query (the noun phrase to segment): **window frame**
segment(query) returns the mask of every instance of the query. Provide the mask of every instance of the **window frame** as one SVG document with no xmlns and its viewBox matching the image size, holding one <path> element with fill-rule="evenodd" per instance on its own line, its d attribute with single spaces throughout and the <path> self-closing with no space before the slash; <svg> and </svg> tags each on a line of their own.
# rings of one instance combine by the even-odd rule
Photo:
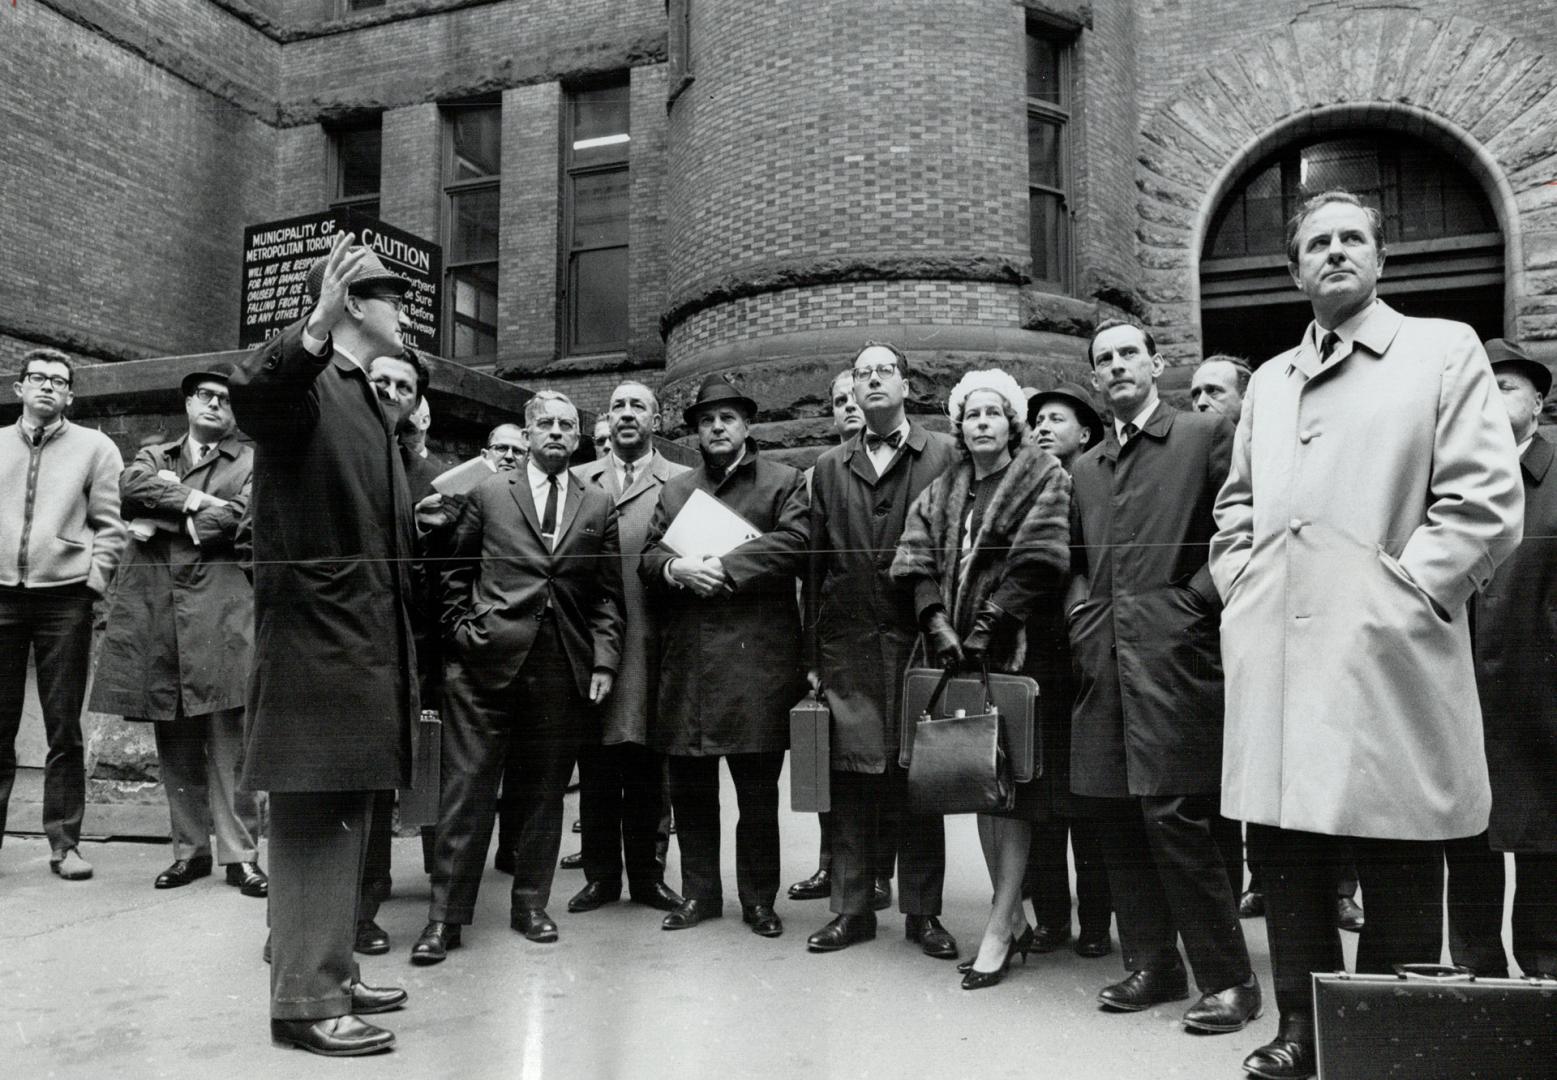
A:
<svg viewBox="0 0 1557 1080">
<path fill-rule="evenodd" d="M 627 353 L 631 339 L 631 283 L 630 279 L 631 225 L 631 169 L 630 76 L 624 72 L 615 77 L 565 86 L 562 98 L 561 144 L 559 159 L 561 175 L 559 188 L 560 208 L 559 219 L 558 326 L 562 356 L 607 356 Z M 574 256 L 581 252 L 626 250 L 629 261 L 629 276 L 624 304 L 626 312 L 621 338 L 605 344 L 581 347 L 577 340 L 577 291 L 574 286 Z M 628 95 L 628 139 L 621 157 L 615 160 L 574 163 L 575 100 L 580 92 L 619 88 Z M 628 219 L 628 237 L 623 243 L 575 244 L 576 216 L 575 183 L 582 177 L 614 174 L 625 174 L 629 190 Z"/>
<path fill-rule="evenodd" d="M 380 218 L 383 178 L 383 158 L 382 149 L 383 113 L 378 113 L 370 117 L 327 126 L 329 145 L 327 172 L 327 186 L 331 194 L 330 208 L 353 210 L 371 217 Z M 345 174 L 342 137 L 370 129 L 375 128 L 379 134 L 379 173 L 377 185 L 372 193 L 348 196 L 343 193 Z"/>
<path fill-rule="evenodd" d="M 446 356 L 471 366 L 492 365 L 497 357 L 500 326 L 495 317 L 491 327 L 493 347 L 491 352 L 461 355 L 456 351 L 459 327 L 468 324 L 485 329 L 488 324 L 460 315 L 457 309 L 457 291 L 454 278 L 458 272 L 490 267 L 500 286 L 501 234 L 501 212 L 499 208 L 499 227 L 498 249 L 491 258 L 459 259 L 454 258 L 455 204 L 458 196 L 490 192 L 501 195 L 501 97 L 496 95 L 474 99 L 441 102 L 440 196 L 441 202 L 440 240 L 444 254 L 443 277 L 443 305 L 444 347 Z M 459 109 L 488 108 L 495 116 L 499 133 L 499 159 L 497 172 L 464 179 L 455 179 L 455 160 L 454 115 Z M 500 290 L 494 300 L 500 299 Z"/>
<path fill-rule="evenodd" d="M 1058 200 L 1060 226 L 1057 246 L 1058 278 L 1037 277 L 1038 260 L 1034 256 L 1032 286 L 1050 292 L 1071 293 L 1075 282 L 1075 210 L 1072 204 L 1075 185 L 1073 138 L 1076 93 L 1074 54 L 1078 35 L 1071 29 L 1054 26 L 1030 17 L 1026 23 L 1024 39 L 1024 135 L 1027 142 L 1028 164 L 1028 218 L 1031 231 L 1033 198 L 1038 194 Z M 1057 103 L 1027 94 L 1025 81 L 1029 74 L 1025 62 L 1027 42 L 1032 37 L 1054 44 L 1058 55 L 1058 84 L 1061 100 Z M 1032 138 L 1026 129 L 1035 120 L 1056 130 L 1057 174 L 1063 187 L 1033 183 L 1031 177 Z M 1029 255 L 1036 255 L 1037 237 L 1029 235 Z"/>
</svg>

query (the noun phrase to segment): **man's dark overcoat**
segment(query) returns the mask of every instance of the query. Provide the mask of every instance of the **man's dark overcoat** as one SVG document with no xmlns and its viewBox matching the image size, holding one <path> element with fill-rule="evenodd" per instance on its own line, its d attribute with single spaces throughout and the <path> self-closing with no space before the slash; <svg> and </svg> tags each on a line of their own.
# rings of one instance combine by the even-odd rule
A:
<svg viewBox="0 0 1557 1080">
<path fill-rule="evenodd" d="M 252 506 L 256 656 L 249 690 L 243 787 L 248 790 L 301 791 L 386 790 L 410 785 L 411 737 L 419 709 L 409 611 L 415 530 L 408 487 L 392 426 L 363 370 L 328 344 L 319 358 L 303 348 L 301 319 L 244 360 L 229 382 L 238 425 L 256 441 Z"/>
<path fill-rule="evenodd" d="M 649 730 L 649 746 L 670 755 L 705 756 L 780 751 L 788 748 L 788 711 L 805 693 L 796 580 L 803 568 L 806 539 L 807 496 L 801 471 L 761 457 L 749 439 L 742 459 L 730 475 L 715 481 L 704 464 L 663 484 L 639 568 L 650 606 L 656 611 L 659 682 L 656 713 Z M 664 581 L 664 568 L 675 555 L 659 541 L 694 491 L 702 489 L 745 518 L 762 535 L 732 550 L 720 560 L 733 589 L 706 599 Z"/>
<path fill-rule="evenodd" d="M 820 455 L 813 472 L 806 605 L 811 662 L 819 671 L 832 716 L 831 745 L 834 771 L 883 774 L 888 754 L 897 755 L 903 678 L 918 632 L 912 592 L 892 580 L 890 570 L 910 505 L 931 482 L 961 460 L 955 442 L 950 435 L 930 432 L 911 422 L 907 439 L 879 478 L 865 450 L 864 431 Z"/>
<path fill-rule="evenodd" d="M 1494 851 L 1557 853 L 1557 469 L 1553 469 L 1557 446 L 1538 431 L 1520 459 L 1525 498 L 1524 540 L 1498 568 L 1484 592 L 1472 599 L 1474 655 L 1492 794 L 1489 840 Z"/>
<path fill-rule="evenodd" d="M 122 516 L 128 521 L 153 519 L 160 526 L 147 540 L 132 540 L 118 570 L 95 674 L 91 708 L 98 711 L 158 722 L 203 715 L 244 706 L 254 637 L 252 590 L 234 554 L 234 539 L 250 496 L 253 449 L 229 434 L 203 463 L 191 463 L 186 452 L 187 437 L 141 449 L 120 477 Z M 227 506 L 207 506 L 188 516 L 183 511 L 193 489 L 227 501 Z M 185 529 L 191 522 L 201 542 L 197 545 Z M 158 475 L 162 471 L 178 475 L 177 482 Z"/>
<path fill-rule="evenodd" d="M 1224 698 L 1219 636 L 1220 601 L 1207 567 L 1215 499 L 1229 469 L 1234 430 L 1224 417 L 1180 412 L 1160 403 L 1139 433 L 1122 448 L 1111 424 L 1104 442 L 1081 457 L 1073 469 L 1072 533 L 1073 570 L 1089 581 L 1089 593 L 1067 618 L 1077 682 L 1071 752 L 1071 788 L 1077 794 L 1100 797 L 1206 794 L 1220 790 Z"/>
</svg>

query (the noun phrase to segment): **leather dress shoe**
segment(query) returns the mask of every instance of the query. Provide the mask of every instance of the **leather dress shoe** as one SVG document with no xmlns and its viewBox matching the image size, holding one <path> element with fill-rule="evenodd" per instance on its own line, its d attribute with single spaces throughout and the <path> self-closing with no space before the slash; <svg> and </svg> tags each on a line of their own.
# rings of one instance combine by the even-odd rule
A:
<svg viewBox="0 0 1557 1080">
<path fill-rule="evenodd" d="M 558 940 L 558 927 L 544 909 L 534 909 L 514 909 L 511 913 L 510 923 L 512 929 L 524 935 L 528 940 L 538 943 L 552 943 Z"/>
<path fill-rule="evenodd" d="M 515 871 L 514 855 L 510 849 L 500 846 L 494 855 L 493 866 L 498 872 L 512 876 Z"/>
<path fill-rule="evenodd" d="M 60 853 L 55 858 L 51 858 L 49 864 L 51 872 L 64 880 L 76 881 L 90 879 L 93 875 L 93 867 L 80 853 L 78 848 L 72 847 Z M 207 869 L 205 873 L 209 873 L 209 858 L 207 857 Z"/>
<path fill-rule="evenodd" d="M 243 895 L 263 898 L 270 895 L 270 880 L 256 862 L 236 862 L 227 864 L 227 884 L 235 886 Z"/>
<path fill-rule="evenodd" d="M 890 876 L 877 875 L 873 878 L 870 904 L 873 911 L 880 911 L 889 908 L 892 902 L 892 880 Z"/>
<path fill-rule="evenodd" d="M 875 939 L 877 931 L 877 920 L 873 911 L 860 914 L 840 914 L 819 930 L 808 937 L 808 950 L 816 952 L 839 951 L 852 945 Z"/>
<path fill-rule="evenodd" d="M 1084 929 L 1079 933 L 1072 950 L 1079 956 L 1086 958 L 1099 958 L 1110 954 L 1113 948 L 1109 930 L 1106 926 L 1100 930 L 1091 931 Z"/>
<path fill-rule="evenodd" d="M 266 940 L 262 948 L 262 959 L 265 964 L 270 964 L 272 961 L 272 946 L 270 934 L 268 932 Z"/>
<path fill-rule="evenodd" d="M 1040 924 L 1034 927 L 1034 936 L 1031 950 L 1038 953 L 1045 953 L 1054 951 L 1071 940 L 1072 935 L 1069 924 L 1062 928 L 1051 927 Z"/>
<path fill-rule="evenodd" d="M 387 1050 L 393 1047 L 395 1040 L 393 1033 L 368 1023 L 353 1015 L 317 1020 L 297 1020 L 271 1019 L 271 1034 L 273 1045 L 290 1046 L 330 1057 L 358 1056 Z"/>
<path fill-rule="evenodd" d="M 663 918 L 661 926 L 664 931 L 679 930 L 693 927 L 708 919 L 718 918 L 722 916 L 722 902 L 690 898 L 685 900 Z"/>
<path fill-rule="evenodd" d="M 448 951 L 461 946 L 461 928 L 460 924 L 437 921 L 430 921 L 426 925 L 411 950 L 410 959 L 413 964 L 422 965 L 429 965 L 441 962 L 446 958 Z"/>
<path fill-rule="evenodd" d="M 1229 1033 L 1241 1030 L 1261 1014 L 1261 991 L 1256 977 L 1252 975 L 1245 983 L 1233 986 L 1216 993 L 1206 993 L 1185 1012 L 1182 1023 L 1186 1028 L 1212 1033 Z"/>
<path fill-rule="evenodd" d="M 831 893 L 831 873 L 829 869 L 819 868 L 812 876 L 790 885 L 787 894 L 790 900 L 811 900 L 829 897 Z"/>
<path fill-rule="evenodd" d="M 1116 1010 L 1127 1011 L 1141 1011 L 1162 1003 L 1183 1000 L 1189 996 L 1186 973 L 1182 967 L 1165 970 L 1136 970 L 1119 982 L 1104 987 L 1098 994 L 1098 1000 L 1104 1005 Z"/>
<path fill-rule="evenodd" d="M 925 916 L 907 915 L 905 923 L 905 939 L 920 945 L 924 954 L 932 958 L 956 960 L 958 954 L 958 948 L 954 937 L 944 927 L 936 916 Z"/>
<path fill-rule="evenodd" d="M 154 880 L 154 889 L 169 889 L 185 886 L 200 878 L 208 876 L 212 873 L 212 859 L 209 855 L 176 860 Z"/>
<path fill-rule="evenodd" d="M 1277 1038 L 1250 1053 L 1243 1062 L 1243 1068 L 1250 1074 L 1263 1080 L 1303 1080 L 1316 1074 L 1317 1070 L 1314 1033 L 1311 1021 L 1304 1017 L 1283 1016 L 1279 1024 Z"/>
<path fill-rule="evenodd" d="M 645 886 L 629 886 L 629 894 L 632 902 L 666 912 L 673 911 L 684 902 L 681 896 L 665 884 L 663 880 L 657 880 Z"/>
<path fill-rule="evenodd" d="M 1365 923 L 1364 910 L 1350 897 L 1342 896 L 1337 899 L 1337 924 L 1340 930 L 1359 934 Z"/>
<path fill-rule="evenodd" d="M 581 819 L 576 819 L 572 824 L 571 829 L 572 833 L 577 834 L 582 834 L 582 823 Z"/>
<path fill-rule="evenodd" d="M 783 923 L 770 904 L 757 904 L 743 907 L 743 921 L 751 928 L 753 933 L 765 937 L 779 937 L 783 932 Z"/>
<path fill-rule="evenodd" d="M 356 925 L 355 938 L 353 947 L 355 952 L 370 955 L 377 955 L 387 953 L 391 947 L 387 933 L 372 919 L 358 919 Z"/>
<path fill-rule="evenodd" d="M 617 901 L 621 894 L 621 887 L 619 882 L 613 885 L 602 882 L 590 881 L 568 901 L 567 910 L 571 913 L 581 913 L 595 910 L 607 904 Z"/>
<path fill-rule="evenodd" d="M 360 1015 L 381 1013 L 395 1010 L 404 1006 L 408 998 L 407 992 L 401 988 L 379 988 L 371 987 L 359 981 L 352 984 L 351 991 L 353 1013 Z"/>
<path fill-rule="evenodd" d="M 1258 891 L 1251 890 L 1243 893 L 1238 904 L 1238 910 L 1240 918 L 1257 918 L 1265 915 L 1265 903 L 1263 893 Z"/>
<path fill-rule="evenodd" d="M 559 868 L 566 870 L 581 870 L 583 867 L 583 855 L 581 851 L 562 857 L 559 862 Z"/>
</svg>

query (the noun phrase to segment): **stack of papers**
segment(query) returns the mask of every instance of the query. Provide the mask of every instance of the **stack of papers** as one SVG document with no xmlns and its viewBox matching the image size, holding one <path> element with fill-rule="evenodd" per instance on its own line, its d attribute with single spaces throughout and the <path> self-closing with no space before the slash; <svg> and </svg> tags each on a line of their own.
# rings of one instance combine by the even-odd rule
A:
<svg viewBox="0 0 1557 1080">
<path fill-rule="evenodd" d="M 722 557 L 735 548 L 760 536 L 762 532 L 714 496 L 700 488 L 695 490 L 672 522 L 660 542 L 679 556 L 690 558 Z"/>
</svg>

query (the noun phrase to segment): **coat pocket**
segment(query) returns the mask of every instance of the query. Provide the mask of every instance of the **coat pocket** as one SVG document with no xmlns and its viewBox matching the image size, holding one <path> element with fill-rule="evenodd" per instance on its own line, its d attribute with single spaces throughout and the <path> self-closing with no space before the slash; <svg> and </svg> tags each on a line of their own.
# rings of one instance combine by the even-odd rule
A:
<svg viewBox="0 0 1557 1080">
<path fill-rule="evenodd" d="M 1375 550 L 1378 558 L 1388 574 L 1399 584 L 1406 589 L 1421 603 L 1426 606 L 1430 613 L 1441 622 L 1448 623 L 1453 621 L 1406 571 L 1402 565 L 1381 546 L 1376 545 Z"/>
</svg>

